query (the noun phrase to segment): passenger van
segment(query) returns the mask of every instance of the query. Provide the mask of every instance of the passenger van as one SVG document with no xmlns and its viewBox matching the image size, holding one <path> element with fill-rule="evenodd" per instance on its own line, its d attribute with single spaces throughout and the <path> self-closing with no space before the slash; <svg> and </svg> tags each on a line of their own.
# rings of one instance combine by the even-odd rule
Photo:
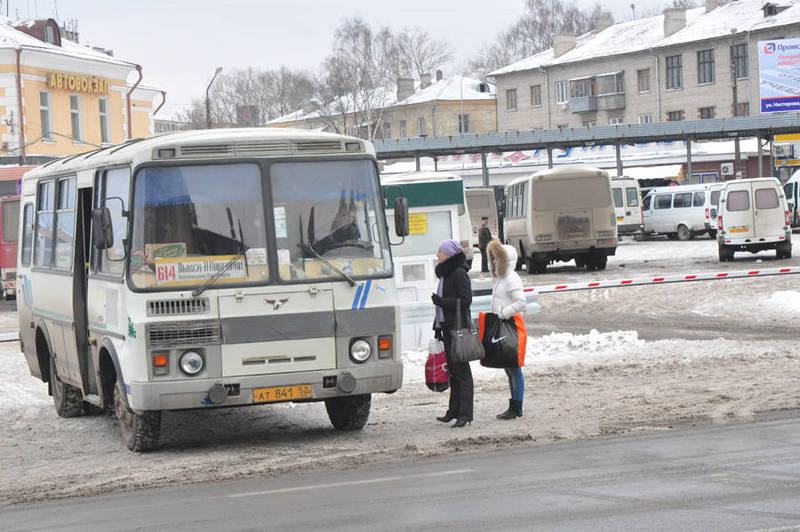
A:
<svg viewBox="0 0 800 532">
<path fill-rule="evenodd" d="M 719 258 L 721 262 L 732 261 L 736 251 L 746 251 L 752 253 L 775 248 L 777 258 L 790 258 L 792 248 L 790 219 L 784 192 L 776 178 L 768 177 L 728 181 L 721 195 L 718 216 L 718 234 Z"/>
<path fill-rule="evenodd" d="M 15 296 L 16 288 L 18 241 L 20 223 L 19 214 L 20 196 L 7 196 L 0 199 L 0 272 L 3 299 Z"/>
<path fill-rule="evenodd" d="M 651 189 L 643 200 L 642 206 L 645 234 L 663 234 L 671 239 L 688 240 L 703 233 L 713 231 L 709 218 L 711 211 L 711 184 L 698 184 L 661 187 Z"/>
<path fill-rule="evenodd" d="M 640 187 L 637 180 L 631 177 L 623 176 L 611 178 L 611 187 L 617 226 L 617 235 L 640 235 L 643 231 L 643 219 L 641 205 Z"/>
<path fill-rule="evenodd" d="M 478 231 L 482 225 L 481 218 L 484 216 L 488 217 L 488 226 L 494 239 L 502 239 L 501 230 L 501 218 L 494 188 L 467 188 L 465 191 L 466 200 L 470 216 L 474 245 L 478 244 Z"/>
<path fill-rule="evenodd" d="M 21 244 L 18 257 L 18 306 L 20 345 L 32 374 L 48 384 L 57 414 L 67 418 L 102 408 L 116 413 L 125 445 L 135 451 L 151 449 L 158 443 L 162 412 L 271 403 L 323 401 L 335 429 L 359 429 L 366 425 L 373 393 L 392 393 L 401 387 L 404 367 L 394 343 L 399 328 L 392 259 L 373 145 L 361 139 L 317 132 L 255 128 L 167 133 L 50 162 L 25 174 L 22 184 Z M 402 199 L 395 204 L 397 236 L 408 232 Z"/>
<path fill-rule="evenodd" d="M 800 170 L 797 170 L 783 186 L 784 193 L 786 200 L 789 213 L 790 222 L 792 227 L 800 226 L 800 212 L 798 212 L 800 201 L 797 200 L 800 199 Z"/>
<path fill-rule="evenodd" d="M 608 255 L 615 255 L 617 243 L 616 218 L 612 201 L 609 173 L 596 168 L 579 166 L 562 166 L 515 179 L 506 188 L 506 205 L 505 228 L 506 242 L 519 250 L 520 264 L 525 263 L 529 273 L 545 273 L 548 264 L 559 261 L 575 260 L 576 265 L 591 270 L 605 270 Z"/>
</svg>

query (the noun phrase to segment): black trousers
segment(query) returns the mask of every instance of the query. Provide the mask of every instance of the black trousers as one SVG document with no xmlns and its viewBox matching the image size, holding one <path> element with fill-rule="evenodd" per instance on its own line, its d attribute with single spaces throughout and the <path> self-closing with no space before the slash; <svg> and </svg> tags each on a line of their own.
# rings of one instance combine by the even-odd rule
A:
<svg viewBox="0 0 800 532">
<path fill-rule="evenodd" d="M 478 248 L 480 249 L 481 257 L 481 273 L 485 273 L 489 272 L 488 263 L 488 259 L 487 248 L 483 247 L 485 248 Z"/>
<path fill-rule="evenodd" d="M 449 331 L 443 331 L 443 341 L 445 348 L 450 386 L 450 392 L 449 405 L 447 415 L 454 416 L 460 418 L 465 418 L 470 422 L 473 418 L 473 396 L 474 392 L 473 379 L 470 367 L 469 362 L 451 362 L 451 345 Z"/>
</svg>

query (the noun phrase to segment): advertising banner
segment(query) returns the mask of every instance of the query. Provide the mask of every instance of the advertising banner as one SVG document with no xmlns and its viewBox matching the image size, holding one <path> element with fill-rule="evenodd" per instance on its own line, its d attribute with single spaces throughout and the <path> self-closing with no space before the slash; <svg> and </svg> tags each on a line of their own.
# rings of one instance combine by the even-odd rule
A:
<svg viewBox="0 0 800 532">
<path fill-rule="evenodd" d="M 780 40 L 758 42 L 759 58 L 759 74 L 761 113 L 800 110 L 800 39 L 784 39 Z"/>
</svg>

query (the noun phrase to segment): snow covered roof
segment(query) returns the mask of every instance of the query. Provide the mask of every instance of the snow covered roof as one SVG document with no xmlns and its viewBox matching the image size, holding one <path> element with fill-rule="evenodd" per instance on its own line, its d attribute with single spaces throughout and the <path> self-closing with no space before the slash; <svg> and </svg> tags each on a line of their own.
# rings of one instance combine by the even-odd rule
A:
<svg viewBox="0 0 800 532">
<path fill-rule="evenodd" d="M 664 14 L 642 19 L 618 23 L 599 31 L 593 31 L 577 37 L 575 48 L 556 58 L 551 48 L 489 73 L 492 77 L 549 66 L 565 64 L 671 46 L 729 36 L 733 33 L 744 33 L 800 23 L 800 0 L 786 0 L 782 3 L 790 7 L 774 15 L 765 18 L 763 12 L 764 0 L 735 0 L 707 12 L 704 7 L 685 10 L 686 25 L 671 35 L 664 36 Z"/>
<path fill-rule="evenodd" d="M 73 42 L 65 38 L 61 39 L 61 47 L 43 41 L 16 29 L 12 26 L 13 22 L 9 18 L 0 16 L 0 48 L 23 48 L 88 60 L 128 67 L 133 67 L 134 63 L 109 56 L 86 45 Z"/>
<path fill-rule="evenodd" d="M 423 89 L 419 90 L 409 97 L 393 105 L 400 106 L 424 103 L 435 101 L 483 100 L 495 100 L 495 85 L 480 80 L 459 75 L 455 75 L 438 81 Z"/>
</svg>

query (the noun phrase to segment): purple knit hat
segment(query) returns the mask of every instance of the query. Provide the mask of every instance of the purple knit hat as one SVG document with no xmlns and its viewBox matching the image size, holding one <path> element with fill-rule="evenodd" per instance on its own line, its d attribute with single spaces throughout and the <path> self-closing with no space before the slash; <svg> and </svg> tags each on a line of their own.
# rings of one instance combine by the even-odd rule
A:
<svg viewBox="0 0 800 532">
<path fill-rule="evenodd" d="M 452 240 L 443 240 L 438 249 L 441 252 L 445 253 L 449 258 L 459 253 L 463 253 L 461 246 L 458 241 Z"/>
</svg>

